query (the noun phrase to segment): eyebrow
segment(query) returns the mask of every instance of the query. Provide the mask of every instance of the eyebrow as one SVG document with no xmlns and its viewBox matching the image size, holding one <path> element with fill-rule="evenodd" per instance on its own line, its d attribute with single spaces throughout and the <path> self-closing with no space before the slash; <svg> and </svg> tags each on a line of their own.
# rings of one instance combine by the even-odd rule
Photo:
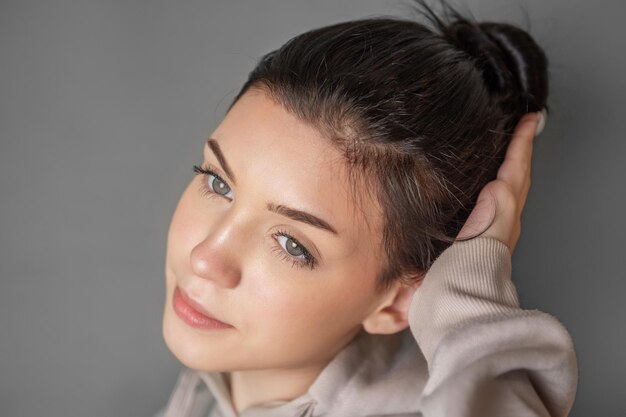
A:
<svg viewBox="0 0 626 417">
<path fill-rule="evenodd" d="M 267 209 L 271 211 L 285 216 L 297 221 L 303 222 L 313 226 L 330 232 L 338 236 L 338 232 L 329 223 L 310 213 L 292 208 L 279 204 L 268 202 L 267 205 Z"/>
<path fill-rule="evenodd" d="M 336 235 L 339 234 L 335 228 L 326 221 L 308 212 L 292 208 L 284 205 L 271 202 L 267 202 L 266 206 L 268 210 L 287 217 L 293 220 L 305 223 L 310 225 L 330 232 Z M 232 182 L 236 185 L 236 180 L 232 170 L 228 164 L 220 147 L 216 139 L 212 138 L 209 138 L 206 143 L 215 155 L 221 167 Z"/>
<path fill-rule="evenodd" d="M 236 180 L 232 170 L 231 170 L 217 141 L 213 138 L 209 138 L 207 142 L 208 146 L 213 152 L 222 168 L 231 181 L 236 185 Z"/>
</svg>

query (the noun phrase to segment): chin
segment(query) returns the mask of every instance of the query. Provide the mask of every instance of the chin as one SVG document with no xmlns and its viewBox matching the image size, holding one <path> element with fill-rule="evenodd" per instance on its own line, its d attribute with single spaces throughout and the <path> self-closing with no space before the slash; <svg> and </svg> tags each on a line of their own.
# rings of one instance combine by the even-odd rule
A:
<svg viewBox="0 0 626 417">
<path fill-rule="evenodd" d="M 207 371 L 225 371 L 229 364 L 229 358 L 235 350 L 233 346 L 234 339 L 229 340 L 228 336 L 219 333 L 215 335 L 209 334 L 203 335 L 183 322 L 176 315 L 172 308 L 168 305 L 165 309 L 162 325 L 162 336 L 169 351 L 184 365 L 189 368 Z"/>
</svg>

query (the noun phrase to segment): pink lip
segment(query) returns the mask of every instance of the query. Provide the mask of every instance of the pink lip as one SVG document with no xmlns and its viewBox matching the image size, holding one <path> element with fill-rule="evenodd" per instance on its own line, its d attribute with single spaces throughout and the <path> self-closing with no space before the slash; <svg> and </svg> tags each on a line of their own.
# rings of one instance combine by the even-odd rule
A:
<svg viewBox="0 0 626 417">
<path fill-rule="evenodd" d="M 173 301 L 172 301 L 174 310 L 180 318 L 192 327 L 204 329 L 221 329 L 232 328 L 233 326 L 220 321 L 213 317 L 200 305 L 189 297 L 180 287 L 176 286 L 173 296 Z"/>
</svg>

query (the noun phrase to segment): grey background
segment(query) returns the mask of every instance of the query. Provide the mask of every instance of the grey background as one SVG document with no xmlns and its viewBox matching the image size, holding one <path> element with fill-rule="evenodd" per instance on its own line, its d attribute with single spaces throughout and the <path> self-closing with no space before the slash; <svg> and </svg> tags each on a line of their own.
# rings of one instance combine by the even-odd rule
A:
<svg viewBox="0 0 626 417">
<path fill-rule="evenodd" d="M 167 227 L 178 199 L 192 175 L 192 164 L 200 162 L 202 144 L 224 115 L 226 107 L 259 57 L 304 30 L 340 21 L 380 14 L 408 15 L 402 1 L 382 1 L 106 1 L 4 1 L 0 2 L 0 416 L 149 416 L 166 403 L 180 366 L 161 340 L 161 320 L 164 298 L 164 258 Z M 544 132 L 535 143 L 532 186 L 524 214 L 522 235 L 513 258 L 514 278 L 524 307 L 541 309 L 560 318 L 575 340 L 580 370 L 578 393 L 572 416 L 623 416 L 623 386 L 626 364 L 625 244 L 624 129 L 626 95 L 624 41 L 625 2 L 614 1 L 574 2 L 566 0 L 465 0 L 477 18 L 525 25 L 527 15 L 531 32 L 550 58 L 552 115 Z"/>
</svg>

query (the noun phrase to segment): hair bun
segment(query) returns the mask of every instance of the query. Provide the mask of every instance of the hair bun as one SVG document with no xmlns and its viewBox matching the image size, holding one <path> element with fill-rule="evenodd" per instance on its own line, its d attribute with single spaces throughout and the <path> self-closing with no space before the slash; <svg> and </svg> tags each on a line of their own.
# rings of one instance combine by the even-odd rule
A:
<svg viewBox="0 0 626 417">
<path fill-rule="evenodd" d="M 507 110 L 517 113 L 540 111 L 547 106 L 548 89 L 547 58 L 542 49 L 526 31 L 516 26 L 507 23 L 489 22 L 477 22 L 471 14 L 465 16 L 445 1 L 441 0 L 443 7 L 444 15 L 440 17 L 426 4 L 425 0 L 415 0 L 415 6 L 423 11 L 425 16 L 434 24 L 444 38 L 473 58 L 475 65 L 481 72 L 487 88 Z"/>
<path fill-rule="evenodd" d="M 519 100 L 526 104 L 525 112 L 538 111 L 544 108 L 548 93 L 547 59 L 543 51 L 526 31 L 510 24 L 489 22 L 475 23 L 464 20 L 458 20 L 446 27 L 446 35 L 458 48 L 466 52 L 475 59 L 475 64 L 481 71 L 487 87 L 492 94 L 508 97 L 513 92 L 517 92 L 515 99 L 519 105 Z"/>
</svg>

